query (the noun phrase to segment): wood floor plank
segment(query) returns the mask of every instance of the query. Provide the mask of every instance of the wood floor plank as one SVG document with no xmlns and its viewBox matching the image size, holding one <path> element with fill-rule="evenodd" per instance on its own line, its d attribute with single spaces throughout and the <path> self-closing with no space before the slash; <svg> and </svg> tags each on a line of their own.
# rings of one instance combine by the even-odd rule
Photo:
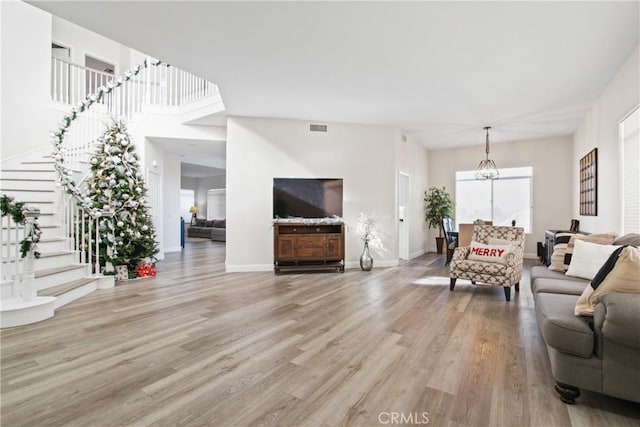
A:
<svg viewBox="0 0 640 427">
<path fill-rule="evenodd" d="M 2 426 L 176 426 L 305 426 L 367 426 L 389 424 L 391 413 L 405 416 L 400 425 L 416 425 L 427 417 L 430 425 L 491 426 L 640 426 L 640 405 L 584 391 L 576 406 L 566 406 L 555 395 L 547 352 L 538 329 L 529 282 L 529 268 L 536 263 L 528 260 L 519 291 L 506 303 L 501 289 L 460 284 L 451 292 L 445 279 L 440 285 L 419 279 L 447 276 L 443 255 L 428 254 L 393 268 L 377 268 L 370 272 L 355 270 L 338 273 L 275 275 L 271 272 L 225 273 L 225 244 L 191 239 L 183 253 L 170 254 L 159 264 L 156 278 L 123 283 L 112 289 L 97 291 L 58 310 L 54 318 L 34 324 L 0 331 L 0 412 Z"/>
</svg>

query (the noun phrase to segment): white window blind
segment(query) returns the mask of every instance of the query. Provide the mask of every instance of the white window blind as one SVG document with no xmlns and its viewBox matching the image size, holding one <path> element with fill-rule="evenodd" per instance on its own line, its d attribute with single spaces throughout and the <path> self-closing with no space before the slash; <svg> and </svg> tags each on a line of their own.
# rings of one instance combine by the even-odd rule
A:
<svg viewBox="0 0 640 427">
<path fill-rule="evenodd" d="M 622 191 L 623 233 L 640 233 L 640 109 L 637 109 L 622 121 L 620 128 L 622 144 Z"/>
<path fill-rule="evenodd" d="M 207 219 L 226 219 L 226 189 L 210 189 L 207 193 Z"/>
</svg>

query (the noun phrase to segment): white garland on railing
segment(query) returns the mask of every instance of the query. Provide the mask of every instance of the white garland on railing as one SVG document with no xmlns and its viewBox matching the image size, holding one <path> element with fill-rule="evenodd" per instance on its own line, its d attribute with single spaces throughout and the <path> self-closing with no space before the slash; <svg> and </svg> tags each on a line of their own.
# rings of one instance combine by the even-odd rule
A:
<svg viewBox="0 0 640 427">
<path fill-rule="evenodd" d="M 73 121 L 77 119 L 80 114 L 87 110 L 95 103 L 100 101 L 105 95 L 110 93 L 115 89 L 139 74 L 142 69 L 146 68 L 150 65 L 154 66 L 158 66 L 163 63 L 159 60 L 147 58 L 131 70 L 127 70 L 123 75 L 114 80 L 108 82 L 106 86 L 99 87 L 96 93 L 88 95 L 85 100 L 80 102 L 77 106 L 72 108 L 70 113 L 64 116 L 62 121 L 56 131 L 52 132 L 54 166 L 58 174 L 59 182 L 63 187 L 67 193 L 71 194 L 92 217 L 96 218 L 100 217 L 106 212 L 101 209 L 93 207 L 92 201 L 75 183 L 72 178 L 73 171 L 64 165 L 64 157 L 62 151 L 62 145 L 65 135 Z"/>
</svg>

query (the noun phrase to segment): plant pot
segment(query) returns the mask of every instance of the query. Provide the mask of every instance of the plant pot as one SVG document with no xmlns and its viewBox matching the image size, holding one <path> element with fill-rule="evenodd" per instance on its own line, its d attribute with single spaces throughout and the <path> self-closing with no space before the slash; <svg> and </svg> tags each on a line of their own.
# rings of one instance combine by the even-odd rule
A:
<svg viewBox="0 0 640 427">
<path fill-rule="evenodd" d="M 444 241 L 445 240 L 444 237 L 436 237 L 436 242 L 437 254 L 441 254 L 443 253 Z"/>
</svg>

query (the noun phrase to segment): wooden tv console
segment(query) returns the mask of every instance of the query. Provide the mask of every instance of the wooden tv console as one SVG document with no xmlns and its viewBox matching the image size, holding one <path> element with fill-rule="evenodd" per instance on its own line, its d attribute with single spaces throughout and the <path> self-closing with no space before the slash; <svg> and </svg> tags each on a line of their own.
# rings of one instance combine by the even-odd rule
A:
<svg viewBox="0 0 640 427">
<path fill-rule="evenodd" d="M 344 246 L 345 237 L 344 224 L 326 224 L 320 223 L 316 224 L 300 223 L 274 223 L 274 269 L 276 274 L 285 271 L 325 270 L 327 269 L 344 272 L 345 250 Z"/>
</svg>

